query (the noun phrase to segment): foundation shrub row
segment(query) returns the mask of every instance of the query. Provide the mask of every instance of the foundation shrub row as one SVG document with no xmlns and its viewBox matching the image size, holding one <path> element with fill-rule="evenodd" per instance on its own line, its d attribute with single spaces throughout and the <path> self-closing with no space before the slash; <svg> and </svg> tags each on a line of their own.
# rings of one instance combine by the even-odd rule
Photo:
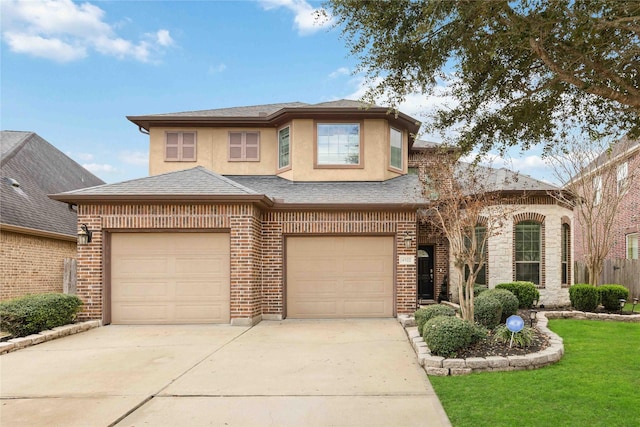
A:
<svg viewBox="0 0 640 427">
<path fill-rule="evenodd" d="M 74 322 L 77 314 L 81 310 L 82 302 L 77 296 L 57 293 L 29 295 L 0 303 L 0 329 L 9 333 L 15 337 L 21 337 L 30 335 Z"/>
<path fill-rule="evenodd" d="M 572 307 L 580 311 L 591 312 L 595 311 L 601 303 L 606 311 L 616 311 L 620 310 L 620 299 L 628 299 L 629 295 L 628 289 L 623 286 L 615 284 L 607 284 L 597 287 L 587 284 L 577 284 L 569 288 L 569 294 Z"/>
<path fill-rule="evenodd" d="M 514 282 L 504 283 L 496 285 L 495 289 L 503 289 L 512 292 L 518 300 L 520 309 L 529 309 L 534 306 L 533 302 L 540 299 L 540 294 L 538 290 L 532 282 L 520 281 Z"/>
</svg>

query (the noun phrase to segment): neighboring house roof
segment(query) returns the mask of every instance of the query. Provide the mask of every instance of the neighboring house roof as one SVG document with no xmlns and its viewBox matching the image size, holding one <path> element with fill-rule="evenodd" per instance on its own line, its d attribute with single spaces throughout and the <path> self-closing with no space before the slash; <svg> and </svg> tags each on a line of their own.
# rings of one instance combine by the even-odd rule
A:
<svg viewBox="0 0 640 427">
<path fill-rule="evenodd" d="M 575 180 L 575 178 L 584 174 L 588 175 L 598 171 L 612 162 L 616 162 L 623 159 L 636 151 L 640 151 L 640 139 L 636 140 L 629 139 L 627 136 L 625 136 L 611 145 L 610 150 L 606 150 L 600 154 L 592 161 L 578 174 L 570 179 L 567 185 Z"/>
<path fill-rule="evenodd" d="M 0 152 L 2 157 L 0 161 L 0 223 L 5 225 L 71 236 L 77 235 L 76 212 L 69 209 L 67 205 L 48 199 L 48 194 L 62 192 L 105 183 L 99 179 L 38 135 L 32 132 L 10 131 L 1 131 L 0 136 Z"/>
<path fill-rule="evenodd" d="M 422 202 L 417 175 L 408 175 L 381 182 L 292 182 L 276 176 L 221 176 L 201 166 L 190 169 L 113 184 L 109 184 L 51 195 L 52 199 L 73 203 L 85 201 L 172 201 L 247 202 L 258 202 L 266 206 L 272 206 L 276 204 L 296 206 L 301 205 L 365 205 L 373 207 L 414 205 Z"/>
<path fill-rule="evenodd" d="M 392 110 L 386 107 L 366 104 L 359 101 L 347 100 L 343 99 L 334 101 L 312 104 L 294 102 L 216 109 L 135 116 L 126 116 L 129 120 L 148 132 L 152 126 L 266 126 L 270 127 L 284 124 L 294 118 L 320 119 L 333 120 L 355 115 L 365 118 L 382 118 L 397 126 L 408 129 L 410 134 L 414 135 L 418 132 L 420 125 L 419 121 L 403 113 Z"/>
</svg>

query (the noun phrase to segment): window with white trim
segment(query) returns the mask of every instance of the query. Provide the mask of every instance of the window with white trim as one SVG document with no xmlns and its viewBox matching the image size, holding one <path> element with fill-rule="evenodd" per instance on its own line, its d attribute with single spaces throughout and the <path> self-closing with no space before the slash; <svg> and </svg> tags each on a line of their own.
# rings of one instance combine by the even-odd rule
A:
<svg viewBox="0 0 640 427">
<path fill-rule="evenodd" d="M 627 259 L 639 259 L 639 239 L 640 233 L 635 233 L 631 234 L 626 234 Z"/>
<path fill-rule="evenodd" d="M 402 132 L 394 128 L 390 128 L 390 167 L 401 170 L 403 169 L 403 154 L 402 150 L 403 144 L 403 136 Z"/>
<path fill-rule="evenodd" d="M 286 167 L 290 166 L 290 127 L 286 126 L 278 131 L 278 169 L 282 169 Z"/>
<path fill-rule="evenodd" d="M 597 176 L 593 178 L 594 203 L 594 205 L 599 205 L 602 200 L 602 176 Z"/>
<path fill-rule="evenodd" d="M 317 157 L 316 161 L 317 165 L 360 165 L 360 124 L 356 123 L 317 123 Z"/>
<path fill-rule="evenodd" d="M 165 132 L 165 161 L 196 161 L 196 132 Z"/>
<path fill-rule="evenodd" d="M 623 195 L 627 191 L 628 183 L 628 164 L 629 163 L 625 162 L 617 166 L 617 191 L 619 195 Z"/>
<path fill-rule="evenodd" d="M 260 151 L 259 147 L 260 137 L 260 132 L 229 132 L 228 155 L 228 161 L 260 161 Z"/>
</svg>

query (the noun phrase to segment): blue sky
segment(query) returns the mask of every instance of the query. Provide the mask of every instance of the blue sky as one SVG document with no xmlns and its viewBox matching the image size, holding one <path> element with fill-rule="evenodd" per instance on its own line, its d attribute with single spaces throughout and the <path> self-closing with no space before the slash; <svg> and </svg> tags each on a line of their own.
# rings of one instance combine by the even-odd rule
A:
<svg viewBox="0 0 640 427">
<path fill-rule="evenodd" d="M 302 0 L 211 1 L 113 1 L 73 2 L 69 0 L 1 0 L 2 31 L 1 58 L 0 127 L 4 130 L 34 131 L 105 181 L 116 182 L 148 175 L 148 139 L 125 116 L 197 110 L 293 101 L 314 103 L 344 98 L 358 99 L 365 90 L 362 76 L 352 73 L 358 61 L 350 56 L 338 29 L 332 27 L 331 22 L 316 22 L 313 13 L 322 3 Z M 537 151 L 522 154 L 514 150 L 507 166 L 537 178 L 552 179 Z M 441 99 L 413 95 L 399 109 L 421 120 Z M 423 135 L 424 139 L 439 141 L 436 135 Z M 493 166 L 501 166 L 504 160 L 498 159 Z"/>
</svg>

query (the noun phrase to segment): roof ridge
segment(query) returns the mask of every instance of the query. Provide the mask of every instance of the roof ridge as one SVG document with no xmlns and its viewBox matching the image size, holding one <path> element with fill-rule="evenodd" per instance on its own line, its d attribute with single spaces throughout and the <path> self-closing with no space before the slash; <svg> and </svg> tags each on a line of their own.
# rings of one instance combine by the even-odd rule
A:
<svg viewBox="0 0 640 427">
<path fill-rule="evenodd" d="M 21 131 L 5 130 L 0 132 L 3 133 L 7 132 L 16 133 L 24 133 L 23 138 L 17 143 L 6 153 L 0 159 L 0 165 L 3 165 L 16 155 L 26 144 L 32 138 L 38 134 L 32 131 Z"/>
</svg>

